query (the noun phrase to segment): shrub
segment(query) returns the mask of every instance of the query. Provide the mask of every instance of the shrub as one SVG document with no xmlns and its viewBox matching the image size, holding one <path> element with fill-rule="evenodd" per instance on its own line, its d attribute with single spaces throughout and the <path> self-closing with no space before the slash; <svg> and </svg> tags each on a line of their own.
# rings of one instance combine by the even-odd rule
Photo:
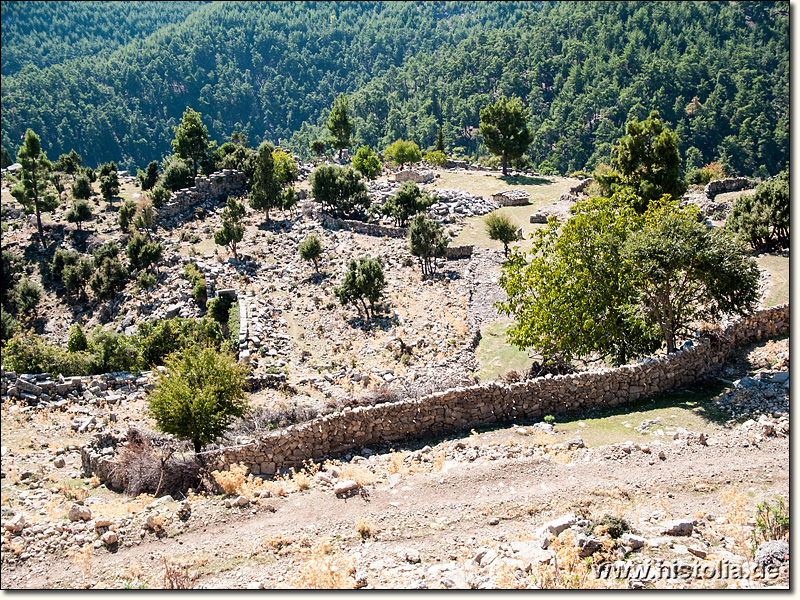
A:
<svg viewBox="0 0 800 600">
<path fill-rule="evenodd" d="M 152 287 L 157 283 L 157 279 L 155 275 L 146 271 L 139 272 L 137 279 L 137 288 L 140 290 L 147 290 Z"/>
<path fill-rule="evenodd" d="M 143 322 L 139 324 L 137 337 L 142 359 L 145 366 L 162 365 L 170 353 L 177 353 L 195 345 L 208 345 L 213 348 L 219 348 L 222 341 L 222 332 L 218 323 L 207 318 L 198 320 L 181 318 L 151 322 Z"/>
<path fill-rule="evenodd" d="M 756 506 L 756 524 L 753 534 L 753 540 L 755 543 L 786 539 L 789 539 L 789 508 L 786 504 L 783 498 L 778 497 L 774 505 L 766 500 Z"/>
<path fill-rule="evenodd" d="M 90 279 L 88 284 L 96 297 L 101 300 L 106 300 L 114 297 L 118 291 L 124 288 L 129 278 L 129 274 L 117 257 L 104 259 Z"/>
<path fill-rule="evenodd" d="M 205 307 L 207 300 L 207 289 L 205 277 L 195 263 L 189 263 L 184 268 L 184 273 L 187 278 L 193 287 L 192 291 L 192 295 L 201 307 Z"/>
<path fill-rule="evenodd" d="M 194 184 L 194 176 L 193 167 L 179 159 L 175 158 L 169 161 L 165 168 L 161 183 L 166 190 L 174 191 L 190 187 Z"/>
<path fill-rule="evenodd" d="M 69 212 L 67 213 L 66 218 L 69 223 L 77 223 L 79 231 L 82 229 L 82 223 L 85 221 L 90 221 L 93 216 L 91 206 L 84 200 L 75 200 Z"/>
<path fill-rule="evenodd" d="M 150 239 L 143 234 L 137 231 L 130 239 L 127 248 L 127 254 L 132 268 L 137 271 L 148 269 L 155 264 L 161 259 L 163 248 L 162 244 Z"/>
<path fill-rule="evenodd" d="M 226 296 L 217 296 L 207 303 L 208 315 L 220 324 L 228 322 L 229 313 L 232 303 L 231 299 Z"/>
<path fill-rule="evenodd" d="M 0 265 L 0 301 L 5 305 L 9 299 L 9 293 L 18 281 L 23 270 L 24 265 L 24 261 L 21 257 L 14 253 L 4 249 L 0 251 L 1 262 Z"/>
<path fill-rule="evenodd" d="M 68 352 L 72 353 L 89 350 L 89 341 L 82 327 L 77 323 L 71 328 L 67 346 Z"/>
<path fill-rule="evenodd" d="M 447 157 L 443 151 L 436 151 L 427 153 L 424 158 L 425 162 L 438 167 L 444 166 L 447 162 Z"/>
<path fill-rule="evenodd" d="M 441 225 L 437 222 L 429 219 L 423 214 L 418 214 L 412 222 L 408 230 L 410 251 L 412 255 L 418 257 L 422 270 L 423 276 L 435 274 L 437 267 L 437 259 L 445 256 L 449 240 L 444 237 Z"/>
<path fill-rule="evenodd" d="M 394 163 L 402 169 L 403 165 L 408 163 L 412 164 L 420 161 L 422 157 L 419 148 L 415 142 L 398 139 L 385 149 L 384 154 Z"/>
<path fill-rule="evenodd" d="M 18 311 L 28 317 L 32 317 L 33 312 L 41 300 L 43 290 L 39 285 L 25 277 L 16 284 L 13 294 Z"/>
<path fill-rule="evenodd" d="M 84 256 L 80 256 L 76 262 L 65 266 L 62 275 L 62 281 L 66 288 L 71 292 L 78 292 L 79 295 L 83 296 L 85 292 L 85 288 L 93 272 L 93 265 L 92 260 Z"/>
<path fill-rule="evenodd" d="M 318 264 L 319 258 L 322 252 L 322 244 L 320 238 L 316 233 L 312 233 L 301 242 L 299 246 L 299 253 L 302 260 L 309 261 L 313 261 L 317 275 L 319 272 L 319 268 Z"/>
<path fill-rule="evenodd" d="M 239 303 L 234 301 L 231 305 L 228 315 L 227 327 L 228 329 L 228 349 L 234 354 L 238 354 L 239 344 L 240 318 L 239 311 Z"/>
<path fill-rule="evenodd" d="M 362 257 L 358 263 L 354 260 L 350 261 L 344 280 L 341 286 L 334 289 L 335 293 L 342 305 L 362 303 L 367 319 L 375 315 L 375 304 L 383 295 L 383 291 L 386 286 L 386 282 L 381 263 L 378 259 Z"/>
<path fill-rule="evenodd" d="M 18 329 L 10 338 L 3 352 L 4 363 L 11 369 L 20 373 L 45 373 L 60 374 L 67 376 L 87 374 L 91 373 L 92 358 L 87 352 L 77 352 L 71 355 L 61 348 L 49 342 L 43 337 L 30 330 Z"/>
<path fill-rule="evenodd" d="M 91 341 L 91 348 L 97 357 L 95 372 L 102 373 L 140 370 L 141 360 L 141 354 L 139 346 L 135 337 L 131 337 L 111 330 L 98 327 L 92 332 Z"/>
<path fill-rule="evenodd" d="M 78 252 L 62 249 L 60 248 L 55 251 L 53 260 L 51 264 L 51 274 L 56 278 L 61 278 L 63 274 L 64 268 L 70 265 L 74 265 L 79 260 L 80 256 Z"/>
<path fill-rule="evenodd" d="M 85 174 L 79 174 L 76 178 L 72 185 L 72 196 L 76 199 L 88 200 L 92 194 L 92 188 L 90 178 Z"/>
<path fill-rule="evenodd" d="M 368 195 L 366 186 L 361 180 L 361 174 L 349 167 L 345 168 L 333 165 L 323 165 L 314 170 L 310 179 L 314 200 L 322 204 L 323 210 L 329 213 L 337 213 L 344 216 L 350 216 L 365 212 L 369 207 L 371 202 Z"/>
<path fill-rule="evenodd" d="M 353 168 L 368 179 L 373 180 L 377 178 L 381 172 L 381 162 L 377 155 L 367 145 L 361 146 L 352 160 Z"/>
<path fill-rule="evenodd" d="M 789 171 L 783 171 L 774 179 L 763 183 L 757 187 L 754 195 L 741 195 L 735 202 L 726 222 L 726 228 L 758 251 L 766 251 L 776 248 L 789 248 L 790 205 L 789 184 Z"/>
<path fill-rule="evenodd" d="M 4 341 L 9 339 L 13 336 L 17 329 L 17 322 L 10 313 L 0 306 L 0 340 Z"/>
<path fill-rule="evenodd" d="M 155 186 L 159 176 L 158 169 L 158 165 L 157 161 L 151 161 L 148 165 L 146 172 L 140 170 L 137 174 L 137 179 L 139 180 L 140 186 L 143 191 L 151 190 Z"/>
<path fill-rule="evenodd" d="M 428 193 L 423 193 L 415 183 L 411 182 L 403 182 L 396 194 L 387 200 L 382 208 L 382 212 L 388 216 L 394 217 L 396 226 L 401 227 L 407 225 L 408 219 L 418 213 L 426 211 L 435 201 Z"/>
<path fill-rule="evenodd" d="M 154 188 L 150 194 L 153 206 L 157 209 L 161 208 L 171 197 L 171 191 L 162 185 L 160 184 Z"/>
<path fill-rule="evenodd" d="M 237 363 L 231 355 L 220 352 L 211 347 L 201 348 L 194 346 L 187 349 L 180 355 L 173 355 L 166 362 L 166 372 L 158 371 L 158 379 L 154 389 L 148 394 L 148 407 L 160 430 L 182 439 L 190 440 L 197 454 L 203 447 L 221 437 L 234 419 L 243 416 L 249 408 L 246 395 L 243 389 L 245 373 L 243 367 Z"/>
<path fill-rule="evenodd" d="M 135 201 L 128 199 L 120 206 L 118 216 L 118 222 L 120 227 L 123 232 L 128 232 L 133 219 L 136 210 L 136 205 Z"/>
<path fill-rule="evenodd" d="M 504 247 L 504 255 L 508 257 L 508 244 L 521 239 L 517 228 L 506 214 L 494 212 L 486 216 L 484 220 L 487 233 L 492 240 L 500 241 Z"/>
</svg>

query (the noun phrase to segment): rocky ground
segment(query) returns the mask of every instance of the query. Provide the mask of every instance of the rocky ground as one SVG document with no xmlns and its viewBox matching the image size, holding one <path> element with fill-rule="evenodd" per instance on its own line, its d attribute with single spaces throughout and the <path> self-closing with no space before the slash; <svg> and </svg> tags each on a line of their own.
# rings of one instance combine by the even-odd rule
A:
<svg viewBox="0 0 800 600">
<path fill-rule="evenodd" d="M 756 587 L 788 582 L 783 546 L 760 547 L 764 538 L 756 520 L 756 504 L 788 497 L 788 338 L 759 344 L 737 354 L 720 374 L 726 390 L 704 401 L 727 418 L 698 432 L 653 421 L 636 424 L 629 441 L 587 448 L 582 439 L 544 423 L 522 423 L 361 451 L 268 482 L 237 472 L 218 474 L 218 482 L 230 492 L 224 495 L 190 494 L 176 498 L 129 497 L 110 491 L 82 472 L 79 449 L 96 432 L 154 427 L 145 410 L 149 374 L 96 376 L 78 381 L 2 373 L 2 575 L 4 588 L 102 587 L 404 587 Z M 472 381 L 478 367 L 474 351 L 481 325 L 495 319 L 502 252 L 476 248 L 471 258 L 443 262 L 436 280 L 423 280 L 403 240 L 322 228 L 311 206 L 266 220 L 250 211 L 238 261 L 212 243 L 222 208 L 209 203 L 197 218 L 156 234 L 166 247 L 157 286 L 147 294 L 127 290 L 111 303 L 73 303 L 33 266 L 27 275 L 43 283 L 47 292 L 36 324 L 50 339 L 63 343 L 74 319 L 89 328 L 100 324 L 131 333 L 142 320 L 202 315 L 182 268 L 191 261 L 202 268 L 211 290 L 232 288 L 247 301 L 251 317 L 247 346 L 254 375 L 285 373 L 285 385 L 251 394 L 252 404 L 284 414 L 335 409 L 345 403 L 418 395 Z M 333 292 L 349 260 L 364 255 L 381 257 L 388 285 L 381 318 L 368 325 L 354 308 L 341 308 Z M 641 571 L 610 579 L 596 578 L 581 559 L 591 555 L 596 563 L 724 565 L 777 565 L 777 578 L 727 577 L 683 579 L 676 574 L 651 580 Z M 455 238 L 464 219 L 494 209 L 490 201 L 445 189 L 432 209 Z M 40 261 L 29 218 L 13 214 L 2 245 Z M 91 235 L 96 243 L 118 237 L 115 208 L 100 201 Z M 298 258 L 298 244 L 313 231 L 323 239 L 320 275 Z M 48 233 L 59 246 L 82 248 L 88 241 L 68 227 L 51 225 Z M 397 186 L 379 181 L 370 192 L 377 198 Z M 566 210 L 573 200 L 562 197 L 552 210 Z"/>
<path fill-rule="evenodd" d="M 15 431 L 3 411 L 3 580 L 5 588 L 190 586 L 200 588 L 309 587 L 421 588 L 452 587 L 636 587 L 652 588 L 777 586 L 788 584 L 788 550 L 776 543 L 762 547 L 755 505 L 788 497 L 788 339 L 761 343 L 737 354 L 724 372 L 736 383 L 707 402 L 730 408 L 737 418 L 697 433 L 647 420 L 634 428 L 631 441 L 592 448 L 546 423 L 520 423 L 386 448 L 368 448 L 278 480 L 264 481 L 234 472 L 218 476 L 231 494 L 127 498 L 81 476 L 78 446 L 87 437 L 60 426 L 57 410 L 21 414 Z M 657 578 L 641 569 L 606 579 L 587 568 L 582 556 L 592 556 L 596 564 L 662 567 L 667 574 Z M 725 575 L 710 577 L 712 566 Z"/>
</svg>

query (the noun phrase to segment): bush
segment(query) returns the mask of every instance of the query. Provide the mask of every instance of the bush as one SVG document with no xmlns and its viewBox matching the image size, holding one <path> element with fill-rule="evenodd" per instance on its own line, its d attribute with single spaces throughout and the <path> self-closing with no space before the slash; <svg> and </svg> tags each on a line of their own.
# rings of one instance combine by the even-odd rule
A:
<svg viewBox="0 0 800 600">
<path fill-rule="evenodd" d="M 136 338 L 107 329 L 102 329 L 98 327 L 92 332 L 91 341 L 91 350 L 97 357 L 95 372 L 102 373 L 140 370 L 141 362 L 141 354 Z"/>
<path fill-rule="evenodd" d="M 365 145 L 360 147 L 356 154 L 352 160 L 353 168 L 368 179 L 373 180 L 379 176 L 382 168 L 380 160 L 376 154 L 367 146 Z"/>
<path fill-rule="evenodd" d="M 160 209 L 171 197 L 171 191 L 163 186 L 164 185 L 159 184 L 154 188 L 150 194 L 150 196 L 153 205 L 156 209 Z"/>
<path fill-rule="evenodd" d="M 789 171 L 783 171 L 774 179 L 760 184 L 753 195 L 741 195 L 735 202 L 726 222 L 726 229 L 758 251 L 768 251 L 774 248 L 789 248 L 790 205 L 789 182 Z"/>
<path fill-rule="evenodd" d="M 55 278 L 60 279 L 63 274 L 64 268 L 70 265 L 74 265 L 79 259 L 81 255 L 77 252 L 60 248 L 55 251 L 53 260 L 51 264 L 51 273 Z"/>
<path fill-rule="evenodd" d="M 415 142 L 398 139 L 385 149 L 384 154 L 394 163 L 402 169 L 404 164 L 412 164 L 420 161 L 422 157 L 419 148 Z"/>
<path fill-rule="evenodd" d="M 67 222 L 72 223 L 77 223 L 79 231 L 82 229 L 82 223 L 85 221 L 90 221 L 93 216 L 91 206 L 84 200 L 76 200 L 69 211 L 66 216 Z"/>
<path fill-rule="evenodd" d="M 170 353 L 178 353 L 194 345 L 207 345 L 215 348 L 219 348 L 223 338 L 221 329 L 218 323 L 207 318 L 198 320 L 181 318 L 151 322 L 141 322 L 138 327 L 138 341 L 144 365 L 149 368 L 155 365 L 162 365 Z"/>
<path fill-rule="evenodd" d="M 122 290 L 126 284 L 129 278 L 129 274 L 117 257 L 112 258 L 105 258 L 91 277 L 89 281 L 89 285 L 96 297 L 101 300 L 106 300 L 114 297 L 118 291 Z M 97 264 L 95 256 L 95 266 Z"/>
<path fill-rule="evenodd" d="M 15 285 L 13 294 L 18 313 L 22 313 L 27 317 L 32 317 L 33 312 L 40 302 L 43 291 L 39 285 L 25 277 Z"/>
<path fill-rule="evenodd" d="M 88 200 L 92 194 L 92 189 L 91 182 L 88 176 L 82 173 L 78 175 L 72 185 L 72 196 L 76 199 Z"/>
<path fill-rule="evenodd" d="M 14 253 L 4 249 L 0 251 L 0 302 L 6 304 L 9 299 L 9 293 L 18 282 L 24 266 L 24 261 L 21 257 Z"/>
<path fill-rule="evenodd" d="M 403 182 L 395 195 L 388 198 L 381 210 L 385 215 L 394 217 L 396 226 L 403 227 L 407 225 L 408 219 L 412 217 L 418 213 L 426 211 L 434 202 L 434 198 L 427 193 L 422 192 L 415 182 Z"/>
<path fill-rule="evenodd" d="M 92 260 L 84 256 L 80 256 L 76 262 L 65 266 L 62 275 L 62 281 L 66 288 L 71 292 L 76 292 L 83 297 L 86 285 L 93 273 L 93 265 Z"/>
<path fill-rule="evenodd" d="M 205 307 L 207 300 L 207 289 L 205 277 L 195 263 L 189 263 L 184 268 L 184 273 L 187 278 L 193 287 L 192 291 L 192 295 L 201 307 Z"/>
<path fill-rule="evenodd" d="M 86 374 L 90 371 L 91 359 L 86 353 L 69 354 L 61 348 L 49 342 L 42 336 L 36 334 L 31 330 L 18 329 L 9 340 L 4 350 L 3 362 L 11 369 L 19 373 L 45 373 L 60 374 L 67 376 Z"/>
<path fill-rule="evenodd" d="M 4 341 L 9 339 L 13 336 L 17 329 L 17 322 L 10 313 L 0 306 L 0 340 Z"/>
<path fill-rule="evenodd" d="M 323 165 L 314 170 L 310 179 L 314 200 L 322 204 L 323 210 L 329 213 L 335 213 L 347 217 L 362 213 L 368 209 L 371 202 L 368 195 L 366 186 L 361 180 L 361 175 L 350 167 L 345 168 L 333 165 Z"/>
<path fill-rule="evenodd" d="M 435 274 L 437 267 L 437 259 L 446 256 L 446 250 L 449 240 L 444 237 L 442 226 L 437 222 L 429 219 L 423 214 L 418 214 L 411 223 L 408 233 L 409 237 L 409 245 L 411 254 L 418 257 L 422 270 L 423 276 Z"/>
<path fill-rule="evenodd" d="M 344 280 L 341 286 L 334 289 L 335 293 L 342 305 L 353 304 L 363 306 L 367 318 L 374 317 L 375 313 L 375 304 L 383 295 L 383 291 L 386 286 L 386 282 L 381 263 L 378 259 L 362 257 L 357 264 L 355 260 L 350 261 Z"/>
<path fill-rule="evenodd" d="M 316 233 L 312 233 L 301 242 L 299 246 L 299 253 L 302 260 L 307 261 L 313 261 L 317 275 L 319 272 L 319 268 L 318 264 L 319 258 L 322 252 L 322 244 L 320 238 Z"/>
<path fill-rule="evenodd" d="M 170 161 L 166 167 L 160 185 L 171 191 L 175 191 L 193 186 L 194 184 L 194 176 L 193 167 L 179 159 L 175 158 Z"/>
<path fill-rule="evenodd" d="M 72 353 L 77 352 L 89 350 L 89 341 L 82 327 L 77 323 L 71 328 L 67 346 L 68 352 Z"/>
<path fill-rule="evenodd" d="M 165 373 L 158 371 L 158 379 L 154 389 L 148 395 L 149 410 L 161 431 L 174 435 L 180 439 L 190 440 L 197 454 L 204 446 L 217 440 L 234 420 L 245 415 L 249 408 L 246 395 L 243 388 L 245 375 L 244 368 L 236 362 L 232 356 L 209 347 L 201 348 L 193 346 L 180 355 L 173 355 L 167 360 Z"/>
<path fill-rule="evenodd" d="M 444 166 L 447 162 L 447 157 L 443 151 L 436 151 L 427 153 L 424 157 L 425 162 L 438 167 Z"/>
<path fill-rule="evenodd" d="M 157 161 L 151 161 L 148 165 L 146 172 L 140 170 L 137 174 L 137 179 L 139 180 L 140 186 L 143 191 L 151 190 L 155 186 L 159 176 L 158 169 L 158 165 Z"/>
<path fill-rule="evenodd" d="M 227 320 L 228 336 L 227 347 L 235 356 L 238 352 L 239 344 L 240 318 L 239 311 L 239 306 L 238 302 L 233 302 L 228 313 L 228 322 Z"/>
<path fill-rule="evenodd" d="M 231 309 L 232 302 L 230 298 L 226 296 L 217 296 L 207 303 L 207 307 L 208 315 L 220 324 L 228 322 L 230 307 Z"/>
<path fill-rule="evenodd" d="M 511 243 L 520 239 L 517 228 L 506 214 L 494 212 L 486 216 L 484 220 L 487 234 L 493 240 L 500 241 L 504 247 L 504 255 L 508 257 L 508 245 Z"/>
<path fill-rule="evenodd" d="M 137 288 L 140 290 L 147 290 L 152 287 L 157 283 L 157 279 L 155 275 L 146 271 L 141 271 L 137 277 Z"/>
<path fill-rule="evenodd" d="M 118 221 L 120 228 L 123 232 L 128 232 L 136 210 L 136 205 L 135 201 L 128 199 L 120 206 L 118 216 Z"/>
<path fill-rule="evenodd" d="M 137 271 L 148 269 L 155 264 L 161 259 L 163 248 L 162 244 L 150 239 L 143 234 L 137 231 L 130 239 L 127 248 L 127 254 L 132 268 Z"/>
</svg>

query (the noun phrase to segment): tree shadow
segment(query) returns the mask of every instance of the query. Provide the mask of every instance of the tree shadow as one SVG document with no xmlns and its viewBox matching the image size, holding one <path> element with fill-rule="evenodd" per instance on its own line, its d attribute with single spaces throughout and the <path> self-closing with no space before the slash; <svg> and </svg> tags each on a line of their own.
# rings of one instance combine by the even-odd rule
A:
<svg viewBox="0 0 800 600">
<path fill-rule="evenodd" d="M 545 178 L 526 175 L 519 175 L 515 176 L 509 175 L 497 177 L 508 185 L 542 185 L 551 184 L 552 180 Z"/>
<path fill-rule="evenodd" d="M 358 329 L 364 332 L 377 331 L 389 331 L 396 323 L 393 317 L 385 314 L 378 314 L 371 319 L 367 319 L 360 313 L 347 319 L 347 323 L 354 329 Z M 382 313 L 387 309 L 384 307 Z M 379 310 L 376 306 L 376 310 Z"/>
</svg>

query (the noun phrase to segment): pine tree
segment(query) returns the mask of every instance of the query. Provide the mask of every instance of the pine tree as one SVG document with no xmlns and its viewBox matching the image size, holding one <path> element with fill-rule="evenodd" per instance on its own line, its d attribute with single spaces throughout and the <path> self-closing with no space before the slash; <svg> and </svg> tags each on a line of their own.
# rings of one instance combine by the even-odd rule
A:
<svg viewBox="0 0 800 600">
<path fill-rule="evenodd" d="M 335 101 L 328 120 L 327 125 L 331 136 L 328 141 L 331 146 L 339 150 L 339 159 L 343 159 L 343 150 L 352 144 L 351 136 L 353 131 L 353 122 L 348 114 L 349 108 L 349 103 L 347 98 L 344 94 L 340 94 Z"/>
</svg>

